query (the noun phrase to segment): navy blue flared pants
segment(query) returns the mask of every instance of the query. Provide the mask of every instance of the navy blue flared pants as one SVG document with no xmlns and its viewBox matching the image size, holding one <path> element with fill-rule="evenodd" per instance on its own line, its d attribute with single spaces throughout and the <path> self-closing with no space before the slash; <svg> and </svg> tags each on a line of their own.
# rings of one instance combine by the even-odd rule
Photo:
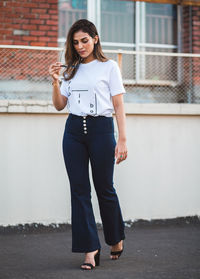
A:
<svg viewBox="0 0 200 279">
<path fill-rule="evenodd" d="M 98 117 L 88 116 L 84 117 L 71 114 L 70 113 L 66 121 L 62 144 L 64 160 L 70 184 L 71 198 L 71 212 L 72 234 L 72 252 L 90 252 L 101 248 L 91 201 L 91 188 L 89 176 L 89 162 L 90 160 L 93 181 L 98 200 L 104 235 L 105 241 L 108 245 L 113 245 L 125 238 L 124 227 L 120 206 L 116 191 L 113 185 L 113 175 L 115 159 L 115 145 L 113 117 L 97 116 Z"/>
</svg>

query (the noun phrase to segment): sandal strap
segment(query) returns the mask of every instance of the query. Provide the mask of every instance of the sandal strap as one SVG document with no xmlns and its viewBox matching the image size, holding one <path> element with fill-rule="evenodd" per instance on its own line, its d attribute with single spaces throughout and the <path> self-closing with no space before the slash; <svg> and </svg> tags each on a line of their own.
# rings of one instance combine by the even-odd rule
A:
<svg viewBox="0 0 200 279">
<path fill-rule="evenodd" d="M 91 269 L 95 267 L 90 263 L 84 263 L 81 265 L 90 266 L 91 268 Z"/>
<path fill-rule="evenodd" d="M 123 249 L 119 251 L 113 251 L 109 254 L 114 255 L 121 255 L 121 254 L 123 251 Z"/>
</svg>

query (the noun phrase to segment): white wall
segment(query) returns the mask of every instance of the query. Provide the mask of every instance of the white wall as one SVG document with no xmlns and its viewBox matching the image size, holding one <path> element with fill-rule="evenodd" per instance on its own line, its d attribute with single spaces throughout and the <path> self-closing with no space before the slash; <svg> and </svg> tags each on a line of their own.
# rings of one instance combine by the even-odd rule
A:
<svg viewBox="0 0 200 279">
<path fill-rule="evenodd" d="M 180 111 L 180 105 L 176 104 L 177 108 L 173 107 L 168 107 L 168 112 L 163 107 L 164 114 L 160 113 L 155 103 L 150 111 L 148 105 L 145 110 L 143 104 L 138 113 L 138 106 L 126 106 L 127 120 L 128 159 L 115 167 L 115 186 L 120 202 L 124 220 L 164 218 L 171 218 L 181 216 L 200 215 L 200 113 L 189 113 L 188 107 L 184 107 L 188 114 Z M 11 225 L 36 222 L 44 224 L 70 222 L 71 215 L 70 206 L 70 190 L 62 153 L 62 138 L 67 114 L 59 113 L 17 113 L 1 112 L 0 117 L 0 225 Z M 96 218 L 96 222 L 101 222 L 95 191 L 92 185 L 92 200 Z M 192 108 L 198 110 L 197 105 Z"/>
</svg>

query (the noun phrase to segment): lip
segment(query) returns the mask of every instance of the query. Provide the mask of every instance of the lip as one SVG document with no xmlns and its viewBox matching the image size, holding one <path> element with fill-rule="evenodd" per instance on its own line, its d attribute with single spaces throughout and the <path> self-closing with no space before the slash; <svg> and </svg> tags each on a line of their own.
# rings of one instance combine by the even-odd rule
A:
<svg viewBox="0 0 200 279">
<path fill-rule="evenodd" d="M 84 54 L 86 52 L 84 51 L 80 51 L 79 54 Z"/>
</svg>

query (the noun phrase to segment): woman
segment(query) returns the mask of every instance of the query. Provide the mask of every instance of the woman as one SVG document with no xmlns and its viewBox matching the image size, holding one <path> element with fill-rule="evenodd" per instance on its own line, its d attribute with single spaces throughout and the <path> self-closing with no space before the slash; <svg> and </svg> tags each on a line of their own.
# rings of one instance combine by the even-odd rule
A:
<svg viewBox="0 0 200 279">
<path fill-rule="evenodd" d="M 95 25 L 91 22 L 85 19 L 81 19 L 74 23 L 69 30 L 66 43 L 66 49 L 65 58 L 67 67 L 64 73 L 64 79 L 60 88 L 59 79 L 59 75 L 61 68 L 61 62 L 56 62 L 50 66 L 49 72 L 53 79 L 53 93 L 52 98 L 54 106 L 58 110 L 62 110 L 68 104 L 69 115 L 66 122 L 62 145 L 65 164 L 70 183 L 71 198 L 72 238 L 72 252 L 85 252 L 85 260 L 80 269 L 90 270 L 99 264 L 101 246 L 99 240 L 94 216 L 91 201 L 91 190 L 89 178 L 88 166 L 90 161 L 94 185 L 98 200 L 103 227 L 105 242 L 111 246 L 110 259 L 118 259 L 123 250 L 123 240 L 125 239 L 124 228 L 124 224 L 118 198 L 115 190 L 113 186 L 113 173 L 115 158 L 117 165 L 127 158 L 127 153 L 125 123 L 125 115 L 123 101 L 123 93 L 125 93 L 119 68 L 116 62 L 105 57 L 102 51 L 98 34 Z M 116 144 L 114 133 L 114 127 L 112 113 L 114 108 L 118 127 L 118 139 Z"/>
</svg>

